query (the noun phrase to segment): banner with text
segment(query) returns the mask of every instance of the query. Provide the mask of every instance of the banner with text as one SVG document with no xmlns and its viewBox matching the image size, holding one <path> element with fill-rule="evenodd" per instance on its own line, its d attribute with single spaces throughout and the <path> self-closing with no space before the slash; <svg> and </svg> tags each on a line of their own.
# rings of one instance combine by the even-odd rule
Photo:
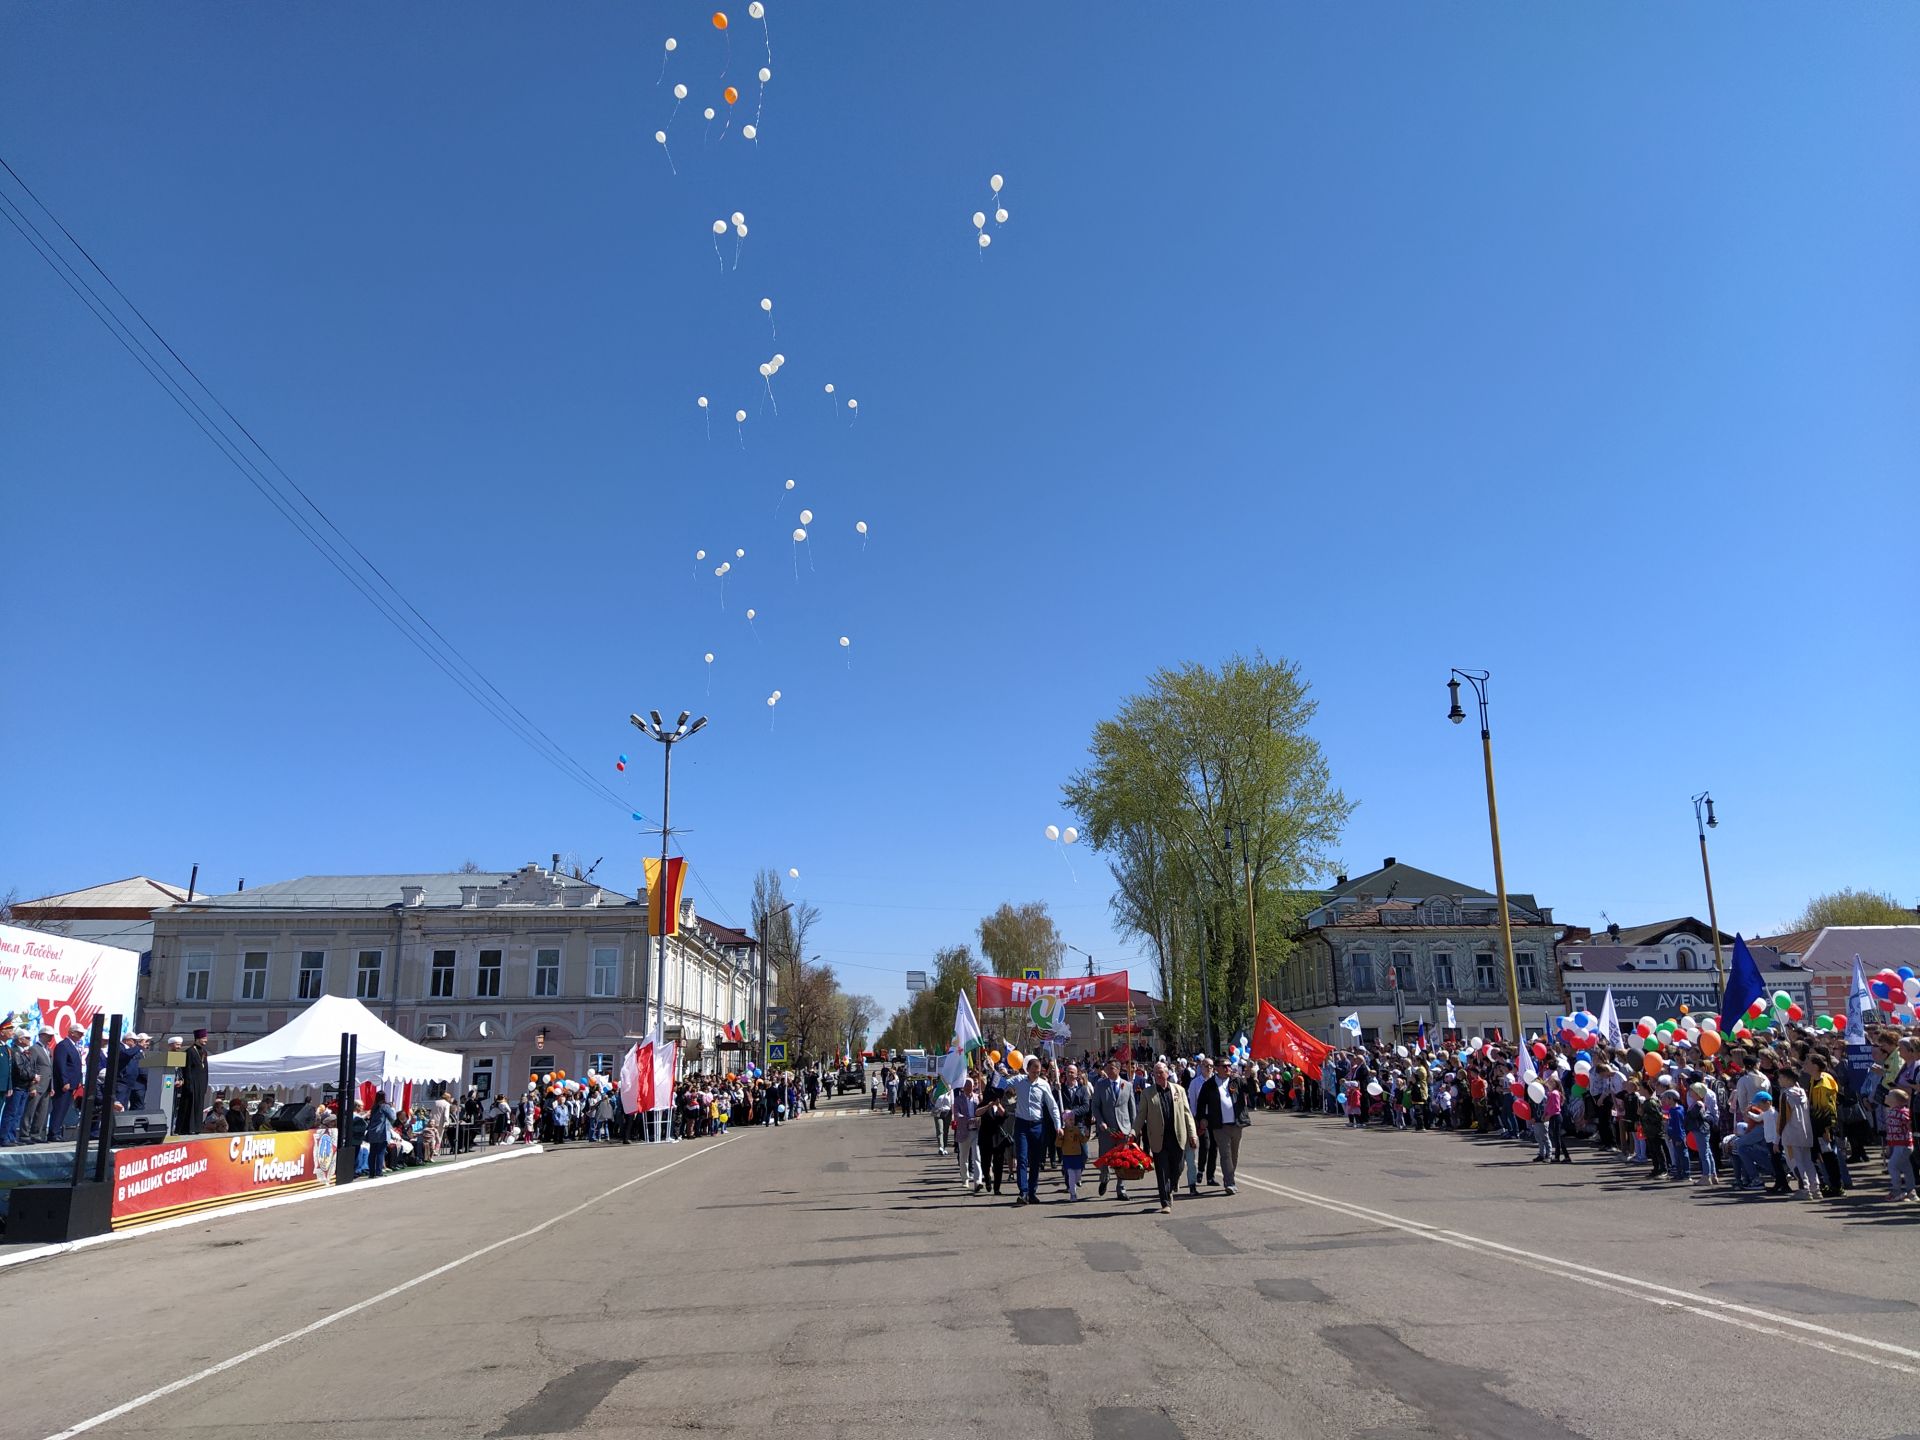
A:
<svg viewBox="0 0 1920 1440">
<path fill-rule="evenodd" d="M 38 931 L 0 924 L 0 1014 L 13 1018 L 22 1031 L 31 1035 L 43 1026 L 63 1038 L 69 1029 L 85 1030 L 97 1012 L 120 1013 L 132 1023 L 139 961 L 137 952 Z"/>
<path fill-rule="evenodd" d="M 111 1221 L 115 1229 L 242 1200 L 310 1188 L 331 1182 L 335 1137 L 333 1131 L 288 1131 L 206 1135 L 116 1151 Z"/>
<path fill-rule="evenodd" d="M 1057 996 L 1063 1004 L 1127 1005 L 1129 997 L 1128 971 L 1086 977 L 1033 980 L 984 975 L 976 978 L 976 1009 L 1027 1008 L 1035 999 L 1045 996 Z"/>
</svg>

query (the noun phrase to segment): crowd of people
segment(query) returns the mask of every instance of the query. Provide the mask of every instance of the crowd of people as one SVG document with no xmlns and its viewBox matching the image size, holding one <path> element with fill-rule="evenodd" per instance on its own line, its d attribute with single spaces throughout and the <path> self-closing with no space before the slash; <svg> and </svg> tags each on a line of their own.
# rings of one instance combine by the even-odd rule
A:
<svg viewBox="0 0 1920 1440">
<path fill-rule="evenodd" d="M 1698 1029 L 1607 1039 L 1587 1034 L 1528 1039 L 1524 1048 L 1475 1040 L 1440 1045 L 1356 1043 L 1313 1064 L 1206 1057 L 1145 1059 L 1130 1051 L 1104 1061 L 976 1053 L 958 1090 L 884 1066 L 872 1077 L 870 1107 L 902 1115 L 930 1115 L 936 1150 L 956 1157 L 959 1183 L 970 1194 L 1003 1195 L 1011 1177 L 1015 1205 L 1039 1203 L 1041 1175 L 1057 1171 L 1060 1200 L 1079 1201 L 1089 1154 L 1099 1171 L 1096 1194 L 1128 1199 L 1125 1181 L 1153 1173 L 1161 1209 L 1216 1182 L 1234 1194 L 1242 1131 L 1264 1114 L 1329 1115 L 1356 1129 L 1431 1131 L 1505 1139 L 1532 1149 L 1535 1163 L 1573 1164 L 1575 1147 L 1645 1167 L 1645 1182 L 1832 1201 L 1871 1184 L 1897 1204 L 1916 1200 L 1910 1104 L 1920 1080 L 1920 1031 L 1870 1026 L 1871 1070 L 1849 1069 L 1843 1033 L 1782 1023 L 1764 1031 L 1702 1041 Z"/>
</svg>

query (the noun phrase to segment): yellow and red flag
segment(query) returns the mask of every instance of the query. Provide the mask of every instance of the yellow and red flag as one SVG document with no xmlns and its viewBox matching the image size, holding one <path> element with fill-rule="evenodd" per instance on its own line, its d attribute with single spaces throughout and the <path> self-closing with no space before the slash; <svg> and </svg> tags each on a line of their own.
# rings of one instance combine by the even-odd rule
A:
<svg viewBox="0 0 1920 1440">
<path fill-rule="evenodd" d="M 644 861 L 648 911 L 648 927 L 650 936 L 677 935 L 679 914 L 687 862 L 683 856 L 664 859 L 648 859 Z"/>
</svg>

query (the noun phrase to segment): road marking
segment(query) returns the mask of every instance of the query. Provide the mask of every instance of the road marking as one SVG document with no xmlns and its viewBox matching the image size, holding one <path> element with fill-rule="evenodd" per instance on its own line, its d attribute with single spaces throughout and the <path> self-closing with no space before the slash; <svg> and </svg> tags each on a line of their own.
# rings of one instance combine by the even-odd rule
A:
<svg viewBox="0 0 1920 1440">
<path fill-rule="evenodd" d="M 1574 1261 L 1558 1259 L 1341 1200 L 1332 1199 L 1259 1178 L 1242 1169 L 1239 1180 L 1293 1200 L 1418 1237 L 1623 1296 L 1790 1341 L 1831 1354 L 1920 1377 L 1920 1361 L 1920 1351 L 1728 1301 L 1681 1292 L 1661 1284 L 1612 1273 Z M 1862 1346 L 1902 1358 L 1896 1361 L 1842 1347 Z"/>
<path fill-rule="evenodd" d="M 46 1440 L 69 1440 L 142 1407 L 353 1316 L 507 1246 L 535 1236 L 637 1184 L 711 1153 L 730 1141 L 721 1138 L 716 1145 L 699 1150 L 622 1183 L 528 1229 L 489 1244 L 402 1283 L 194 1373 L 175 1380 L 53 1434 Z"/>
</svg>

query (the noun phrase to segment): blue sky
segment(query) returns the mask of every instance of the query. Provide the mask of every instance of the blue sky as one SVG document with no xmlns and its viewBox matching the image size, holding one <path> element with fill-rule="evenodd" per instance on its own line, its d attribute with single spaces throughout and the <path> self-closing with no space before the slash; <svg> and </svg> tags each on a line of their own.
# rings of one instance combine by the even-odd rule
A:
<svg viewBox="0 0 1920 1440">
<path fill-rule="evenodd" d="M 1920 15 L 1904 6 L 771 5 L 772 71 L 758 145 L 706 141 L 699 110 L 733 82 L 751 119 L 763 38 L 740 3 L 729 57 L 697 5 L 10 6 L 0 13 L 0 149 L 233 410 L 424 612 L 567 751 L 655 816 L 659 765 L 624 719 L 636 707 L 713 713 L 676 765 L 674 820 L 705 884 L 739 920 L 756 866 L 796 867 L 846 982 L 897 1004 L 901 975 L 1004 899 L 1049 901 L 1069 941 L 1113 964 L 1141 948 L 1109 928 L 1100 860 L 1042 839 L 1091 729 L 1156 666 L 1261 649 L 1303 665 L 1336 781 L 1359 803 L 1342 852 L 1356 873 L 1389 854 L 1484 885 L 1491 877 L 1475 737 L 1443 722 L 1450 665 L 1490 668 L 1509 878 L 1574 922 L 1702 912 L 1689 794 L 1711 786 L 1722 923 L 1765 931 L 1818 889 L 1861 883 L 1920 900 L 1914 597 L 1920 95 L 1910 82 Z M 429 667 L 247 487 L 11 229 L 0 229 L 0 455 L 11 535 L 0 593 L 14 658 L 0 741 L 9 759 L 0 882 L 34 895 L 136 872 L 206 884 L 580 855 L 630 889 L 648 840 L 616 807 L 563 780 Z M 998 170 L 1011 218 L 981 255 L 969 220 Z M 716 264 L 709 225 L 739 209 L 750 223 L 738 270 Z M 653 141 L 680 80 L 692 91 L 669 129 L 675 177 Z M 774 419 L 755 369 L 781 351 Z M 806 549 L 787 539 L 802 504 L 817 512 Z"/>
</svg>

